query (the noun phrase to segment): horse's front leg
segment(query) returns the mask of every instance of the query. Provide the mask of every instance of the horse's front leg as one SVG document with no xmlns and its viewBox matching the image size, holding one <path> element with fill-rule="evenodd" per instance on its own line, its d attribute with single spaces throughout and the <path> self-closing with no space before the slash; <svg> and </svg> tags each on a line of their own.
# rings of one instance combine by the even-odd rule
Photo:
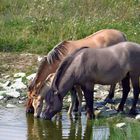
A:
<svg viewBox="0 0 140 140">
<path fill-rule="evenodd" d="M 116 84 L 112 84 L 110 87 L 109 93 L 107 97 L 105 98 L 104 103 L 104 104 L 109 103 L 114 103 L 114 100 L 113 99 L 115 90 Z"/>
<path fill-rule="evenodd" d="M 136 110 L 136 106 L 139 96 L 140 91 L 139 82 L 139 76 L 135 75 L 134 74 L 131 78 L 133 89 L 133 94 L 134 98 L 133 96 L 134 100 L 133 98 L 133 103 L 131 108 L 129 114 L 136 115 L 137 114 Z"/>
<path fill-rule="evenodd" d="M 124 105 L 126 101 L 128 94 L 130 90 L 130 78 L 129 73 L 128 73 L 125 78 L 121 81 L 122 83 L 123 92 L 121 101 L 119 105 L 117 110 L 119 111 L 123 111 Z"/>
<path fill-rule="evenodd" d="M 82 91 L 80 86 L 76 86 L 76 91 L 78 92 L 76 92 L 79 104 L 78 107 L 78 114 L 81 115 L 82 109 L 82 102 L 83 96 Z"/>
<path fill-rule="evenodd" d="M 71 101 L 68 112 L 67 114 L 70 115 L 72 114 L 72 112 L 74 105 L 76 101 L 76 97 L 77 99 L 76 95 L 76 91 L 74 87 L 70 90 L 71 94 L 70 93 L 71 97 Z"/>
<path fill-rule="evenodd" d="M 90 119 L 95 118 L 95 116 L 93 110 L 93 88 L 92 84 L 89 84 L 89 83 L 85 86 L 83 86 L 81 87 L 84 93 L 85 98 L 87 106 L 87 118 Z"/>
</svg>

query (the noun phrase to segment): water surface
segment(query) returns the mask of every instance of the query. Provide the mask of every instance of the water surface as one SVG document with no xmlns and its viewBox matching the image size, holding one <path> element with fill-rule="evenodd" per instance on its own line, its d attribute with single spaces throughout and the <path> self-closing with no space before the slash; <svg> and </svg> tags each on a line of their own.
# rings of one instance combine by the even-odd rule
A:
<svg viewBox="0 0 140 140">
<path fill-rule="evenodd" d="M 130 120 L 122 117 L 100 119 L 92 121 L 87 121 L 87 120 L 84 112 L 81 117 L 77 117 L 69 118 L 66 111 L 62 111 L 62 117 L 58 119 L 59 118 L 55 119 L 55 118 L 51 121 L 49 121 L 41 119 L 37 119 L 32 116 L 34 115 L 26 115 L 25 112 L 25 108 L 21 107 L 11 108 L 6 108 L 0 107 L 0 140 L 127 140 L 136 140 L 140 139 L 140 135 L 139 133 L 140 127 L 140 123 L 135 121 Z M 116 128 L 115 124 L 122 121 L 126 122 L 126 127 L 121 129 L 117 128 Z"/>
<path fill-rule="evenodd" d="M 77 140 L 86 139 L 84 140 L 94 139 L 96 140 L 99 136 L 100 138 L 99 140 L 101 140 L 104 138 L 107 139 L 109 136 L 109 128 L 105 126 L 97 127 L 93 126 L 92 122 L 90 121 L 88 122 L 84 113 L 83 112 L 82 117 L 76 118 L 70 119 L 65 111 L 63 111 L 62 116 L 60 119 L 53 119 L 53 121 L 49 121 L 41 119 L 37 119 L 32 116 L 34 115 L 26 115 L 25 113 L 25 109 L 20 107 L 14 108 L 2 108 L 1 106 L 0 111 L 0 140 L 43 140 L 47 139 L 48 140 L 64 140 L 62 139 L 72 140 L 76 139 Z M 103 137 L 102 139 L 101 137 L 101 133 Z M 92 132 L 95 131 L 94 133 Z"/>
</svg>

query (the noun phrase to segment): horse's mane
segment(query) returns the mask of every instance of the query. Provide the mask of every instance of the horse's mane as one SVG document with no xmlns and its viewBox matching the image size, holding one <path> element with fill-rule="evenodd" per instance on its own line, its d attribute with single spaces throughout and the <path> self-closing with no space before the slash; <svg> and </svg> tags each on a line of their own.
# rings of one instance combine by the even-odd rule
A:
<svg viewBox="0 0 140 140">
<path fill-rule="evenodd" d="M 29 90 L 33 88 L 36 83 L 37 80 L 39 75 L 42 73 L 42 69 L 44 68 L 44 65 L 48 64 L 46 63 L 53 64 L 55 60 L 61 60 L 62 57 L 66 55 L 67 51 L 66 43 L 67 45 L 68 41 L 63 41 L 61 42 L 54 47 L 47 55 L 48 56 L 43 57 L 43 59 L 42 59 L 37 72 L 36 76 L 33 80 L 29 85 L 28 88 Z"/>
<path fill-rule="evenodd" d="M 72 62 L 74 60 L 74 56 L 79 52 L 84 49 L 90 48 L 88 47 L 83 47 L 79 49 L 78 49 L 75 51 L 70 55 L 64 59 L 64 60 L 58 68 L 56 72 L 56 74 L 53 81 L 52 86 L 56 91 L 58 88 L 58 81 L 60 81 L 66 70 Z"/>
<path fill-rule="evenodd" d="M 61 42 L 54 47 L 47 55 L 47 60 L 49 64 L 51 64 L 56 60 L 61 60 L 61 57 L 65 55 L 67 53 L 67 49 L 66 44 L 69 42 L 67 41 L 63 41 Z"/>
</svg>

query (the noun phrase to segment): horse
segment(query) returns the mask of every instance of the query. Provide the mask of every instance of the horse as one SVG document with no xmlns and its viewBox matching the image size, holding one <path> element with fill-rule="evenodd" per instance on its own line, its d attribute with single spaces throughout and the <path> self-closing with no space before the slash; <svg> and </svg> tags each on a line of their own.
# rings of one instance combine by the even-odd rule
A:
<svg viewBox="0 0 140 140">
<path fill-rule="evenodd" d="M 42 113 L 43 101 L 44 99 L 48 90 L 50 89 L 51 84 L 54 77 L 54 73 L 52 74 L 51 74 L 47 77 L 46 81 L 42 87 L 41 86 L 40 94 L 38 96 L 34 96 L 33 99 L 32 106 L 33 104 L 34 112 L 34 117 L 40 117 L 41 111 Z"/>
<path fill-rule="evenodd" d="M 47 78 L 46 81 L 42 87 L 40 91 L 40 94 L 38 96 L 34 96 L 33 99 L 33 103 L 32 103 L 34 110 L 34 117 L 35 117 L 39 118 L 42 111 L 43 105 L 43 100 L 44 100 L 47 93 L 51 86 L 55 73 L 50 74 Z M 75 101 L 75 96 L 71 96 L 71 101 L 67 115 L 68 114 L 70 116 L 71 116 Z M 79 115 L 81 114 L 82 102 L 82 96 L 81 98 L 82 94 L 81 96 L 82 92 L 79 96 L 79 94 L 77 95 L 79 103 L 79 106 L 78 111 Z M 75 94 L 77 93 L 75 91 L 74 94 L 72 89 L 71 92 L 72 95 Z"/>
<path fill-rule="evenodd" d="M 140 67 L 140 44 L 135 43 L 131 42 L 122 42 L 107 48 L 99 49 L 95 49 L 87 47 L 84 47 L 76 51 L 69 56 L 65 58 L 56 72 L 52 85 L 45 98 L 47 105 L 46 109 L 45 109 L 42 117 L 46 119 L 51 119 L 54 115 L 56 113 L 62 109 L 63 101 L 64 96 L 66 96 L 68 90 L 76 84 L 80 85 L 84 93 L 85 98 L 87 105 L 87 118 L 89 119 L 94 118 L 93 105 L 93 97 L 94 85 L 96 84 L 109 85 L 114 84 L 121 81 L 123 90 L 122 98 L 117 110 L 119 111 L 123 111 L 124 105 L 126 101 L 128 94 L 130 90 L 130 79 L 131 79 L 133 90 L 134 97 L 133 101 L 132 106 L 129 113 L 135 115 L 136 113 L 136 105 L 138 100 L 140 89 L 139 85 Z"/>
<path fill-rule="evenodd" d="M 28 97 L 26 107 L 26 112 L 29 113 L 33 113 L 34 111 L 32 105 L 32 95 L 38 95 L 43 84 L 44 84 L 45 80 L 49 74 L 54 73 L 57 69 L 59 65 L 65 57 L 73 52 L 77 49 L 82 47 L 83 46 L 87 46 L 93 48 L 103 48 L 116 44 L 120 42 L 123 42 L 127 40 L 124 34 L 124 33 L 114 29 L 103 29 L 85 38 L 78 40 L 68 41 L 64 41 L 60 43 L 51 50 L 48 54 L 48 55 L 43 58 L 38 69 L 37 73 L 35 77 L 29 85 L 28 88 L 28 94 L 27 92 Z M 107 102 L 108 100 L 108 99 L 113 97 L 114 93 L 115 85 L 112 85 L 109 92 L 109 96 L 107 98 Z"/>
</svg>

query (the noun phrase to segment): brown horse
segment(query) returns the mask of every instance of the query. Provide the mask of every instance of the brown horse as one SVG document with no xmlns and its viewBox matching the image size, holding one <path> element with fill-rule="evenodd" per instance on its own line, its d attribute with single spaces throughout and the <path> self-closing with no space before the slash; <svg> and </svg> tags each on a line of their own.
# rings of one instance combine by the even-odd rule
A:
<svg viewBox="0 0 140 140">
<path fill-rule="evenodd" d="M 58 69 L 54 78 L 51 88 L 48 92 L 46 96 L 47 107 L 44 112 L 43 118 L 50 119 L 54 116 L 54 114 L 60 111 L 62 107 L 63 99 L 67 92 L 72 87 L 77 84 L 81 86 L 86 100 L 87 105 L 87 109 L 88 118 L 94 117 L 93 108 L 93 98 L 94 84 L 98 84 L 109 85 L 113 83 L 122 82 L 123 93 L 121 101 L 117 111 L 123 111 L 124 105 L 130 90 L 130 78 L 132 82 L 134 98 L 131 110 L 130 111 L 131 114 L 136 114 L 136 103 L 137 103 L 140 90 L 139 84 L 140 68 L 140 45 L 135 43 L 129 42 L 122 42 L 110 47 L 102 49 L 95 49 L 86 47 L 80 49 L 76 51 L 71 55 L 65 59 Z"/>
<path fill-rule="evenodd" d="M 26 112 L 33 112 L 32 101 L 32 96 L 35 95 L 39 94 L 39 92 L 41 88 L 45 81 L 46 77 L 50 74 L 55 72 L 58 67 L 60 63 L 65 57 L 73 52 L 77 49 L 82 47 L 83 46 L 87 46 L 93 48 L 102 48 L 122 42 L 126 41 L 125 35 L 121 32 L 117 30 L 113 29 L 103 29 L 83 39 L 78 40 L 74 41 L 64 41 L 62 42 L 52 49 L 46 57 L 44 57 L 40 65 L 37 73 L 35 78 L 34 79 L 30 84 L 28 90 L 28 99 L 26 108 Z M 111 89 L 110 87 L 109 97 L 112 97 L 113 92 L 114 94 L 114 90 L 115 86 L 113 84 Z"/>
</svg>

